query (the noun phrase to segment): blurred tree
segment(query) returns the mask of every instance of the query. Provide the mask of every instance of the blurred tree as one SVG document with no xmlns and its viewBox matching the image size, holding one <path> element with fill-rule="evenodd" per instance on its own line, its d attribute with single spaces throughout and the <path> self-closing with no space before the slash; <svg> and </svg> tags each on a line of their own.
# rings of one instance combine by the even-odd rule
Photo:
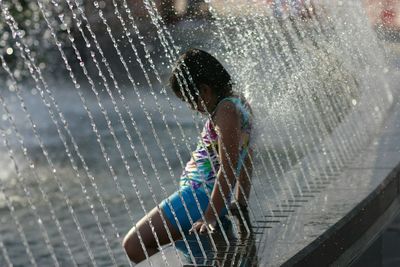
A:
<svg viewBox="0 0 400 267">
<path fill-rule="evenodd" d="M 30 75 L 28 70 L 21 56 L 20 51 L 16 44 L 22 38 L 36 61 L 37 66 L 42 69 L 49 65 L 54 66 L 50 69 L 56 71 L 61 68 L 53 67 L 60 63 L 56 59 L 60 57 L 55 55 L 58 51 L 54 44 L 51 33 L 39 7 L 35 1 L 25 0 L 12 0 L 8 1 L 2 1 L 0 8 L 0 53 L 5 59 L 13 73 L 14 77 L 18 80 L 23 80 Z M 63 11 L 66 4 L 60 4 L 53 0 L 50 2 L 44 2 L 47 16 L 53 20 Z M 65 32 L 65 25 L 54 25 L 59 39 L 62 40 L 66 39 Z M 11 31 L 10 25 L 14 25 L 18 30 L 18 37 L 14 38 Z M 0 75 L 6 77 L 8 75 L 0 68 Z"/>
</svg>

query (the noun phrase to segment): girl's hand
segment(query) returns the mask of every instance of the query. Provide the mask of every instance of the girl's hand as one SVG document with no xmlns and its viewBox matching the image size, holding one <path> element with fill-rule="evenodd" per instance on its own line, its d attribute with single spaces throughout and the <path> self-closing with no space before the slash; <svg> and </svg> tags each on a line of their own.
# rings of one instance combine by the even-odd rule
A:
<svg viewBox="0 0 400 267">
<path fill-rule="evenodd" d="M 216 221 L 206 222 L 205 222 L 202 220 L 198 220 L 193 224 L 191 229 L 189 230 L 189 234 L 191 234 L 195 232 L 199 232 L 200 234 L 204 234 L 208 232 L 211 233 L 212 233 L 215 231 L 216 227 Z"/>
</svg>

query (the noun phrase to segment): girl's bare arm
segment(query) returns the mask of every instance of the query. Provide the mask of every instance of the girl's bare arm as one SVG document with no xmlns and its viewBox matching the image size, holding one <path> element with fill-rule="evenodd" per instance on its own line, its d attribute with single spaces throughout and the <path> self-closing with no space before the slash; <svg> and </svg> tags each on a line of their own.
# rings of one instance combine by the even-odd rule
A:
<svg viewBox="0 0 400 267">
<path fill-rule="evenodd" d="M 215 223 L 216 218 L 226 206 L 225 203 L 229 198 L 231 188 L 234 189 L 236 180 L 235 177 L 235 169 L 237 165 L 239 154 L 239 148 L 241 135 L 240 124 L 240 114 L 236 109 L 234 104 L 230 102 L 223 102 L 218 108 L 214 122 L 219 136 L 218 149 L 220 164 L 220 168 L 216 178 L 217 180 L 214 186 L 214 188 L 211 194 L 211 200 L 216 210 L 216 214 L 209 203 L 209 205 L 204 215 L 205 215 L 206 222 L 200 221 L 194 224 L 191 230 L 194 231 L 194 230 L 202 232 L 203 223 L 206 227 L 208 223 Z"/>
<path fill-rule="evenodd" d="M 251 180 L 253 167 L 252 162 L 252 155 L 253 153 L 251 148 L 249 148 L 247 157 L 245 158 L 236 187 L 235 193 L 235 197 L 237 201 L 241 207 L 246 207 L 248 199 L 249 199 L 251 187 Z"/>
</svg>

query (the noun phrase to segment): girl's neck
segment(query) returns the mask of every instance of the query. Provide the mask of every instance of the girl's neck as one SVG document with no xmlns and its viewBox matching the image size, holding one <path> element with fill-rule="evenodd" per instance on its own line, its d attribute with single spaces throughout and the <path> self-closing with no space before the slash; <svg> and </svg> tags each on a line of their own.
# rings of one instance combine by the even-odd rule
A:
<svg viewBox="0 0 400 267">
<path fill-rule="evenodd" d="M 235 96 L 234 92 L 231 90 L 229 90 L 229 91 L 224 94 L 223 94 L 219 96 L 218 95 L 216 106 L 220 103 L 219 102 L 225 98 L 233 96 Z"/>
</svg>

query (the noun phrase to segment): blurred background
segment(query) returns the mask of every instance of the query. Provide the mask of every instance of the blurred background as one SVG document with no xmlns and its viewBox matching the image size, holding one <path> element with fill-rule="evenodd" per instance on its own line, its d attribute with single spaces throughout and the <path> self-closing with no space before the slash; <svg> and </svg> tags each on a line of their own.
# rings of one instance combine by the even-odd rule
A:
<svg viewBox="0 0 400 267">
<path fill-rule="evenodd" d="M 4 3 L 10 2 L 10 11 L 18 24 L 22 33 L 27 35 L 27 42 L 35 55 L 38 55 L 39 66 L 46 69 L 50 74 L 48 78 L 60 78 L 68 76 L 65 68 L 56 68 L 62 60 L 52 39 L 51 34 L 36 1 L 18 0 L 20 1 L 4 1 Z M 306 19 L 319 9 L 320 16 L 329 16 L 329 11 L 325 10 L 327 5 L 339 5 L 343 1 L 337 0 L 321 4 L 323 1 L 297 0 L 269 0 L 255 1 L 249 6 L 246 1 L 238 0 L 228 8 L 224 7 L 225 1 L 217 0 L 212 2 L 212 9 L 221 16 L 243 16 L 263 12 L 265 16 L 272 16 L 280 18 L 293 17 Z M 124 36 L 124 31 L 115 12 L 112 0 L 86 1 L 77 2 L 88 18 L 92 29 L 104 49 L 106 56 L 112 67 L 116 69 L 117 80 L 127 83 L 126 75 L 119 75 L 123 70 L 118 57 L 114 52 L 113 45 L 106 33 L 106 27 L 99 16 L 98 9 L 102 10 L 104 16 L 121 50 L 129 50 L 128 41 Z M 210 21 L 214 19 L 210 12 L 210 1 L 194 0 L 158 0 L 153 1 L 166 27 L 173 31 L 185 25 L 199 21 Z M 83 74 L 79 71 L 79 61 L 75 59 L 74 53 L 67 35 L 67 27 L 71 33 L 84 61 L 89 62 L 90 54 L 76 24 L 71 18 L 72 13 L 67 4 L 62 1 L 46 1 L 53 4 L 47 5 L 46 12 L 52 20 L 59 39 L 74 70 L 81 79 Z M 390 42 L 398 42 L 400 33 L 400 4 L 398 0 L 362 0 L 371 24 L 375 29 L 379 37 Z M 151 21 L 146 1 L 128 0 L 123 2 L 128 6 L 137 26 L 156 61 L 161 61 L 160 56 L 162 49 L 157 38 L 157 29 Z M 0 41 L 0 51 L 11 66 L 16 68 L 15 77 L 20 80 L 28 76 L 21 60 L 16 54 L 15 44 L 12 40 L 10 31 L 5 22 L 0 21 L 1 36 Z M 192 39 L 197 37 L 191 36 L 185 40 L 178 36 L 178 45 L 181 49 L 194 44 Z M 129 67 L 137 72 L 137 65 L 134 59 L 127 62 Z M 125 8 L 120 3 L 121 15 L 126 16 Z M 56 19 L 60 14 L 64 17 L 63 23 Z M 203 31 L 207 32 L 207 28 L 213 25 L 203 25 Z M 89 64 L 88 69 L 91 70 L 95 67 Z M 138 50 L 139 55 L 143 56 L 143 51 Z M 133 38 L 136 45 L 140 40 Z M 74 5 L 71 10 L 79 10 Z M 156 62 L 157 66 L 166 62 Z M 3 77 L 2 81 L 7 80 L 3 73 Z M 207 33 L 211 35 L 211 29 Z"/>
<path fill-rule="evenodd" d="M 51 72 L 50 76 L 60 78 L 68 76 L 65 69 L 54 67 L 62 63 L 57 50 L 52 41 L 50 32 L 38 6 L 35 1 L 23 0 L 19 1 L 11 1 L 10 10 L 16 21 L 20 26 L 23 33 L 30 32 L 27 41 L 34 54 L 39 56 L 39 67 L 46 68 Z M 116 74 L 123 71 L 119 59 L 113 52 L 113 45 L 109 37 L 105 34 L 106 28 L 99 15 L 98 9 L 102 10 L 109 26 L 119 45 L 129 51 L 128 40 L 124 39 L 124 31 L 116 14 L 112 0 L 98 1 L 79 1 L 79 8 L 83 10 L 88 18 L 93 31 L 104 48 L 105 54 L 113 69 L 116 68 Z M 213 20 L 209 10 L 209 2 L 200 0 L 158 0 L 153 1 L 166 27 L 172 30 L 188 23 L 198 21 Z M 75 57 L 68 41 L 66 28 L 68 28 L 73 36 L 84 61 L 89 62 L 90 57 L 89 52 L 76 24 L 71 18 L 71 12 L 67 4 L 61 1 L 51 1 L 57 5 L 48 5 L 47 11 L 50 18 L 57 18 L 61 13 L 65 18 L 65 24 L 56 24 L 57 19 L 53 21 L 58 36 L 64 47 L 70 52 L 66 52 L 74 71 L 79 70 L 79 61 L 73 62 Z M 138 29 L 142 34 L 143 40 L 148 46 L 151 53 L 156 61 L 161 61 L 160 56 L 163 52 L 160 43 L 157 39 L 157 29 L 151 21 L 151 15 L 149 15 L 150 2 L 135 0 L 128 0 L 124 3 L 128 7 Z M 0 28 L 2 35 L 0 41 L 0 53 L 4 54 L 7 61 L 18 69 L 15 74 L 17 79 L 22 79 L 27 76 L 27 72 L 23 70 L 23 63 L 15 54 L 15 45 L 12 41 L 10 29 L 6 26 L 4 22 L 0 22 Z M 246 1 L 237 1 L 229 7 L 229 11 L 224 8 L 224 1 L 213 1 L 213 6 L 219 14 L 230 13 L 239 13 L 243 11 L 250 13 L 258 8 L 246 7 Z M 282 5 L 276 5 L 274 1 L 260 1 L 259 5 L 268 5 L 272 7 L 276 16 L 284 16 L 287 1 L 282 1 Z M 306 14 L 304 7 L 298 4 L 299 17 Z M 128 61 L 129 68 L 138 67 L 134 59 Z M 126 75 L 118 75 L 117 80 L 127 83 Z M 182 41 L 193 44 L 191 38 Z M 128 8 L 120 6 L 122 12 Z M 139 51 L 139 55 L 143 57 L 143 51 Z M 163 62 L 155 62 L 158 67 Z M 134 39 L 136 45 L 140 40 Z M 88 66 L 89 70 L 95 66 Z M 302 2 L 302 0 L 290 2 Z M 78 8 L 73 6 L 73 10 Z"/>
</svg>

